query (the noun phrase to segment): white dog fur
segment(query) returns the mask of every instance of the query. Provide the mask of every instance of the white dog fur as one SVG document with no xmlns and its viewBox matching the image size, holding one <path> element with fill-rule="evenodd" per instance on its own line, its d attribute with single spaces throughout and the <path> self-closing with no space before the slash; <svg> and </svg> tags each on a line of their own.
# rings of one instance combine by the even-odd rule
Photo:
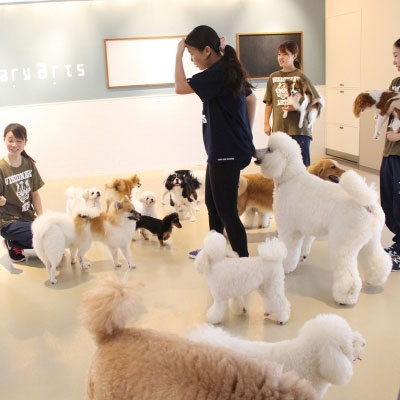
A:
<svg viewBox="0 0 400 400">
<path fill-rule="evenodd" d="M 71 256 L 71 264 L 76 263 L 76 255 L 78 255 L 82 269 L 86 269 L 90 267 L 90 262 L 84 257 L 91 244 L 92 239 L 89 221 L 99 215 L 99 211 L 95 208 L 86 206 L 81 208 L 80 212 L 73 216 L 58 212 L 48 212 L 37 217 L 32 224 L 33 243 L 33 247 L 37 255 L 46 267 L 52 284 L 58 283 L 55 277 L 56 269 L 63 257 L 64 249 L 69 248 Z"/>
<path fill-rule="evenodd" d="M 85 189 L 81 187 L 70 186 L 65 190 L 65 194 L 68 198 L 66 205 L 66 213 L 69 215 L 74 215 L 78 212 L 85 206 L 96 208 L 101 211 L 101 191 L 97 187 L 93 187 Z"/>
<path fill-rule="evenodd" d="M 155 206 L 156 202 L 156 197 L 155 193 L 151 191 L 147 191 L 139 192 L 139 187 L 132 188 L 131 196 L 131 200 L 134 206 L 136 211 L 145 216 L 149 216 L 157 219 L 157 214 Z"/>
<path fill-rule="evenodd" d="M 194 341 L 231 349 L 248 356 L 276 362 L 283 365 L 284 371 L 293 370 L 311 383 L 316 391 L 318 398 L 322 398 L 331 384 L 338 385 L 348 384 L 353 375 L 353 363 L 356 359 L 360 359 L 360 355 L 365 344 L 365 340 L 360 333 L 353 331 L 347 322 L 339 316 L 334 314 L 320 314 L 315 318 L 306 322 L 299 331 L 298 336 L 294 339 L 271 343 L 260 341 L 252 341 L 232 336 L 227 332 L 220 328 L 207 324 L 200 326 L 188 336 Z"/>
<path fill-rule="evenodd" d="M 265 315 L 275 314 L 278 323 L 284 323 L 288 321 L 290 314 L 290 304 L 285 296 L 284 281 L 284 274 L 282 262 L 287 253 L 284 244 L 276 238 L 268 239 L 257 247 L 260 256 L 239 258 L 235 252 L 235 257 L 229 256 L 225 237 L 214 231 L 210 231 L 204 240 L 203 248 L 196 258 L 195 264 L 198 271 L 206 275 L 214 302 L 207 314 L 207 320 L 213 324 L 221 322 L 225 314 L 228 303 L 232 313 L 240 314 L 246 311 L 242 296 L 246 295 L 257 288 L 263 296 Z"/>
<path fill-rule="evenodd" d="M 286 244 L 288 254 L 283 264 L 286 273 L 290 273 L 296 268 L 300 258 L 304 259 L 309 254 L 313 238 L 328 238 L 330 263 L 333 270 L 333 297 L 340 304 L 356 304 L 362 284 L 357 267 L 357 257 L 365 282 L 374 285 L 382 285 L 387 279 L 391 270 L 392 261 L 381 245 L 381 235 L 384 223 L 384 215 L 375 190 L 367 185 L 362 177 L 350 169 L 343 174 L 339 184 L 324 181 L 308 173 L 302 161 L 299 145 L 286 134 L 281 132 L 275 132 L 269 138 L 268 149 L 257 150 L 255 156 L 264 176 L 272 178 L 275 184 L 273 209 L 280 239 Z"/>
</svg>

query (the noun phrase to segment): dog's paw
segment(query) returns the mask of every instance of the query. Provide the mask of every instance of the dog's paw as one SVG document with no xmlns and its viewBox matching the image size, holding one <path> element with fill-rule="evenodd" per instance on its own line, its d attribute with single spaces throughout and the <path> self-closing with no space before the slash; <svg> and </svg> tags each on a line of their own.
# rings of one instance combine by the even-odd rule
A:
<svg viewBox="0 0 400 400">
<path fill-rule="evenodd" d="M 193 215 L 190 219 L 191 223 L 192 222 L 196 221 L 196 219 Z"/>
<path fill-rule="evenodd" d="M 53 278 L 55 279 L 51 280 L 51 284 L 56 284 L 58 282 L 57 279 Z"/>
<path fill-rule="evenodd" d="M 76 264 L 77 263 L 77 259 L 75 258 L 71 258 L 71 262 L 70 260 L 71 264 Z"/>
<path fill-rule="evenodd" d="M 122 266 L 122 264 L 120 263 L 118 263 L 116 264 L 115 265 L 116 268 L 121 268 Z"/>
<path fill-rule="evenodd" d="M 92 264 L 88 261 L 82 261 L 81 265 L 82 269 L 89 269 L 91 265 Z"/>
<path fill-rule="evenodd" d="M 131 269 L 135 269 L 136 267 L 136 265 L 135 264 L 131 262 L 132 263 L 128 263 L 128 268 Z"/>
</svg>

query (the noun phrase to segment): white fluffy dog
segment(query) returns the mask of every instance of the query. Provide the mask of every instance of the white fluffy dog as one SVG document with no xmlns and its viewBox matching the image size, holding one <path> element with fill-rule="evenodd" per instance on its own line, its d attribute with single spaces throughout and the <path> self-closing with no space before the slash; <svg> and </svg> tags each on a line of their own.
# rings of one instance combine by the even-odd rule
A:
<svg viewBox="0 0 400 400">
<path fill-rule="evenodd" d="M 232 312 L 238 314 L 246 311 L 242 297 L 258 288 L 263 297 L 265 315 L 276 314 L 277 321 L 281 324 L 288 321 L 290 314 L 290 304 L 285 296 L 284 283 L 284 271 L 281 263 L 286 255 L 286 250 L 284 244 L 276 238 L 268 239 L 258 247 L 259 257 L 247 257 L 239 258 L 235 252 L 233 257 L 229 257 L 225 237 L 214 231 L 210 231 L 204 240 L 203 248 L 196 258 L 195 264 L 199 272 L 204 273 L 207 278 L 214 303 L 207 313 L 207 320 L 213 324 L 221 322 L 225 314 L 228 302 Z"/>
<path fill-rule="evenodd" d="M 89 221 L 100 214 L 97 209 L 90 207 L 83 207 L 80 212 L 73 216 L 57 212 L 48 212 L 37 217 L 32 224 L 33 243 L 33 247 L 40 259 L 46 267 L 52 284 L 58 283 L 55 277 L 56 269 L 63 257 L 64 249 L 69 248 L 71 256 L 71 264 L 76 263 L 76 253 L 81 263 L 82 270 L 90 267 L 90 262 L 84 258 L 85 254 L 90 247 L 92 239 Z"/>
<path fill-rule="evenodd" d="M 190 340 L 232 349 L 240 353 L 253 357 L 276 362 L 283 365 L 284 371 L 294 371 L 311 383 L 316 391 L 318 398 L 322 398 L 331 384 L 340 385 L 347 384 L 353 375 L 353 362 L 360 357 L 365 341 L 359 332 L 353 331 L 347 322 L 336 314 L 322 314 L 306 322 L 299 331 L 298 336 L 294 339 L 273 343 L 258 341 L 252 341 L 232 336 L 222 329 L 209 325 L 202 325 L 189 335 Z"/>
<path fill-rule="evenodd" d="M 66 206 L 66 213 L 69 215 L 75 215 L 85 206 L 96 208 L 101 211 L 101 191 L 97 187 L 93 187 L 85 189 L 81 187 L 71 186 L 65 190 L 65 194 L 68 198 Z"/>
<path fill-rule="evenodd" d="M 139 194 L 137 186 L 132 189 L 131 200 L 134 206 L 136 211 L 145 216 L 149 216 L 157 219 L 157 215 L 155 207 L 156 201 L 156 196 L 154 192 L 150 191 L 144 191 Z"/>
<path fill-rule="evenodd" d="M 275 186 L 273 208 L 279 235 L 287 247 L 288 254 L 283 264 L 286 273 L 293 271 L 301 258 L 304 259 L 309 253 L 313 237 L 328 238 L 330 263 L 333 268 L 333 297 L 339 304 L 356 304 L 362 284 L 357 267 L 357 257 L 365 281 L 370 284 L 381 285 L 386 281 L 390 273 L 392 262 L 390 257 L 384 250 L 380 242 L 384 221 L 384 214 L 378 200 L 377 192 L 365 183 L 364 179 L 352 170 L 345 172 L 342 176 L 339 184 L 324 181 L 306 171 L 298 144 L 285 133 L 275 132 L 270 136 L 267 149 L 257 150 L 255 156 L 264 176 L 273 178 Z"/>
</svg>

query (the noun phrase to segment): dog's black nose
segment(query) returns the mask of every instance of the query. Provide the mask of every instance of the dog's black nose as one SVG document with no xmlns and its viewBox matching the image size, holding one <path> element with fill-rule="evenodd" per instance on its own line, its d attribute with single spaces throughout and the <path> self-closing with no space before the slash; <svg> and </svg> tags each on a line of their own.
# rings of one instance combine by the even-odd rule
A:
<svg viewBox="0 0 400 400">
<path fill-rule="evenodd" d="M 258 158 L 253 162 L 257 165 L 260 165 L 261 163 L 261 159 L 258 159 Z"/>
</svg>

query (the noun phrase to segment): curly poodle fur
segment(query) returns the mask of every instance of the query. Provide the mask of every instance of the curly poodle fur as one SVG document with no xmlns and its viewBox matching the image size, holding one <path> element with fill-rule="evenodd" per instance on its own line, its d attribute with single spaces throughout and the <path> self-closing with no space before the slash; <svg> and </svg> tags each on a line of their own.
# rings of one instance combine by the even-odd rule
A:
<svg viewBox="0 0 400 400">
<path fill-rule="evenodd" d="M 384 250 L 380 242 L 384 221 L 384 215 L 375 190 L 367 185 L 362 177 L 352 170 L 345 172 L 341 177 L 339 184 L 324 181 L 307 172 L 302 162 L 299 145 L 285 133 L 275 132 L 270 136 L 268 149 L 256 150 L 256 159 L 264 176 L 271 177 L 275 182 L 274 203 L 274 213 L 280 239 L 286 244 L 288 254 L 283 264 L 286 273 L 292 272 L 297 266 L 298 262 L 309 254 L 313 238 L 328 238 L 330 263 L 333 271 L 333 297 L 339 304 L 355 304 L 358 299 L 362 283 L 357 267 L 357 258 L 364 279 L 368 284 L 381 285 L 386 281 L 391 271 L 392 260 Z"/>
<path fill-rule="evenodd" d="M 226 237 L 214 231 L 210 231 L 204 240 L 203 248 L 196 258 L 195 264 L 199 272 L 206 275 L 214 302 L 207 314 L 207 321 L 214 324 L 221 322 L 225 314 L 228 303 L 232 312 L 236 314 L 246 312 L 242 296 L 243 296 L 258 288 L 264 299 L 264 310 L 266 315 L 276 314 L 277 323 L 284 323 L 288 321 L 290 314 L 290 304 L 284 294 L 284 274 L 282 262 L 286 255 L 286 249 L 283 243 L 276 238 L 268 239 L 258 247 L 259 257 L 228 257 Z"/>
<path fill-rule="evenodd" d="M 222 329 L 209 325 L 202 325 L 189 334 L 189 338 L 194 341 L 231 349 L 243 354 L 253 357 L 276 362 L 283 365 L 285 371 L 293 370 L 311 383 L 316 391 L 318 398 L 322 398 L 331 384 L 340 385 L 347 384 L 353 375 L 353 363 L 356 359 L 360 359 L 360 355 L 365 345 L 365 341 L 359 332 L 353 331 L 346 321 L 338 315 L 332 314 L 322 314 L 306 322 L 299 331 L 297 338 L 274 343 L 259 341 L 252 341 L 232 336 Z"/>
<path fill-rule="evenodd" d="M 299 378 L 295 372 L 282 373 L 282 366 L 266 361 L 249 358 L 226 349 L 216 349 L 206 344 L 194 343 L 189 340 L 165 333 L 145 329 L 125 328 L 125 322 L 133 314 L 136 300 L 135 289 L 131 286 L 111 280 L 107 280 L 85 294 L 81 308 L 83 322 L 96 339 L 98 348 L 89 371 L 86 400 L 161 400 L 252 399 L 310 400 L 315 399 L 315 392 L 308 381 Z"/>
</svg>

